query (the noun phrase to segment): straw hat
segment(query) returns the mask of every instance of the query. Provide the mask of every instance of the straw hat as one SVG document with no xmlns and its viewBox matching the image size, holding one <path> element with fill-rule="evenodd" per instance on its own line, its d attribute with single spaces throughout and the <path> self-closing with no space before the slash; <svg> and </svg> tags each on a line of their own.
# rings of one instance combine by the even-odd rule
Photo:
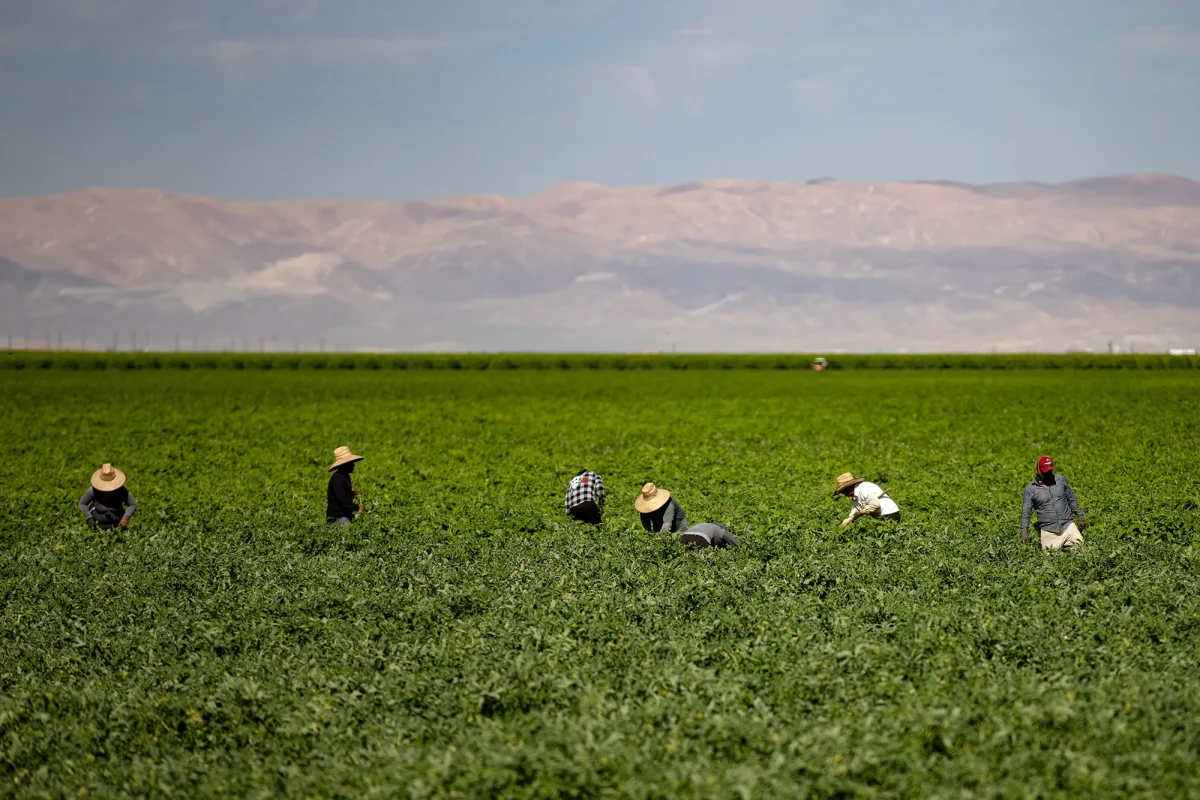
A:
<svg viewBox="0 0 1200 800">
<path fill-rule="evenodd" d="M 93 488 L 99 491 L 112 491 L 123 486 L 126 480 L 126 475 L 120 470 L 114 468 L 111 464 L 105 463 L 100 469 L 94 472 L 91 478 L 91 484 Z"/>
<path fill-rule="evenodd" d="M 334 453 L 335 459 L 328 471 L 332 471 L 341 466 L 350 463 L 360 461 L 364 457 L 353 454 L 348 446 L 342 446 L 335 449 Z"/>
<path fill-rule="evenodd" d="M 837 487 L 831 495 L 836 496 L 845 489 L 863 482 L 867 479 L 854 477 L 852 473 L 847 472 L 842 474 L 837 477 Z"/>
<path fill-rule="evenodd" d="M 706 532 L 689 529 L 680 535 L 680 542 L 686 546 L 693 548 L 706 548 L 712 546 L 711 535 Z"/>
<path fill-rule="evenodd" d="M 665 505 L 671 499 L 671 492 L 657 487 L 651 482 L 644 485 L 639 496 L 635 501 L 635 509 L 641 513 L 652 513 Z"/>
</svg>

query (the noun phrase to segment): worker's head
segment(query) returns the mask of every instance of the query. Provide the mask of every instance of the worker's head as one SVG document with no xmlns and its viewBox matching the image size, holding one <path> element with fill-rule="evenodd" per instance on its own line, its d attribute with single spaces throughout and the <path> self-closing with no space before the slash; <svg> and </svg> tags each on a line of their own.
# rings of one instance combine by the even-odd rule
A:
<svg viewBox="0 0 1200 800">
<path fill-rule="evenodd" d="M 1037 466 L 1037 473 L 1044 478 L 1052 476 L 1054 471 L 1054 463 L 1051 457 L 1047 456 L 1043 456 L 1038 459 Z"/>
<path fill-rule="evenodd" d="M 335 459 L 329 468 L 330 472 L 336 471 L 346 474 L 353 472 L 353 464 L 358 461 L 362 460 L 363 457 L 353 453 L 348 446 L 340 446 L 334 450 Z"/>
<path fill-rule="evenodd" d="M 853 496 L 855 487 L 860 483 L 864 482 L 864 478 L 857 478 L 850 472 L 840 474 L 836 479 L 836 484 L 833 496 L 841 495 L 851 497 Z"/>
</svg>

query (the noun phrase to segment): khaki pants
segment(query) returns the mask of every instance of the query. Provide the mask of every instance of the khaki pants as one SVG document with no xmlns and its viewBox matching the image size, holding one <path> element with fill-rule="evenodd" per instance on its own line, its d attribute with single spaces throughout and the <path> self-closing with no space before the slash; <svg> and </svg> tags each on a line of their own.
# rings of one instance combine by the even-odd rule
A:
<svg viewBox="0 0 1200 800">
<path fill-rule="evenodd" d="M 1046 550 L 1052 550 L 1069 548 L 1082 543 L 1082 535 L 1073 521 L 1062 533 L 1054 533 L 1047 531 L 1040 531 L 1041 549 Z"/>
</svg>

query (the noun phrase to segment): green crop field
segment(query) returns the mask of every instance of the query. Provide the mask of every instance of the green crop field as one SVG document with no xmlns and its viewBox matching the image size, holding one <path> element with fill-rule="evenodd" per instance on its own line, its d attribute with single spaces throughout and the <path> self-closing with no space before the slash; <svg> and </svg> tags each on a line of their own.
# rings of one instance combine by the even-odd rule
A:
<svg viewBox="0 0 1200 800">
<path fill-rule="evenodd" d="M 27 797 L 154 795 L 452 797 L 1200 796 L 1200 374 L 1193 370 L 902 371 L 523 369 L 37 369 L 0 371 L 3 503 L 0 507 L 0 794 Z M 1072 482 L 1090 522 L 1081 551 L 1047 555 L 1019 541 L 1020 494 L 1044 452 Z M 735 551 L 685 551 L 670 537 L 642 532 L 631 503 L 646 479 L 673 490 L 693 521 L 725 521 L 744 544 Z M 74 505 L 103 461 L 125 469 L 140 506 L 128 531 L 89 531 Z M 891 488 L 906 517 L 897 527 L 870 520 L 839 530 L 848 502 L 828 497 L 835 474 L 851 469 Z M 324 525 L 325 468 L 342 443 L 367 457 L 353 477 L 369 513 L 345 529 Z M 568 478 L 585 465 L 602 473 L 610 495 L 601 532 L 566 520 L 561 501 Z"/>
</svg>

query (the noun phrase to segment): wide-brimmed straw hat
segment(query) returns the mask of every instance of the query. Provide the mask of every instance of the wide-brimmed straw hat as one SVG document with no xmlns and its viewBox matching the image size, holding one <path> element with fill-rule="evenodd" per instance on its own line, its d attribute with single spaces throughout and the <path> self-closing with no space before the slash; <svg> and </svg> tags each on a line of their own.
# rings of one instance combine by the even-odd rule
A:
<svg viewBox="0 0 1200 800">
<path fill-rule="evenodd" d="M 652 513 L 665 505 L 671 499 L 671 493 L 664 489 L 657 487 L 651 482 L 644 485 L 640 495 L 635 501 L 635 509 L 641 513 Z"/>
<path fill-rule="evenodd" d="M 99 491 L 112 491 L 123 486 L 126 480 L 126 476 L 121 470 L 114 468 L 111 464 L 105 463 L 100 469 L 95 471 L 91 478 L 91 484 L 93 488 Z"/>
<path fill-rule="evenodd" d="M 837 477 L 837 488 L 833 491 L 832 496 L 836 496 L 848 487 L 856 485 L 860 483 L 865 482 L 865 478 L 855 478 L 852 473 L 847 472 L 842 474 Z"/>
<path fill-rule="evenodd" d="M 363 456 L 353 454 L 348 446 L 342 446 L 335 449 L 334 453 L 335 459 L 328 471 L 332 471 L 341 466 L 362 460 Z"/>
</svg>

